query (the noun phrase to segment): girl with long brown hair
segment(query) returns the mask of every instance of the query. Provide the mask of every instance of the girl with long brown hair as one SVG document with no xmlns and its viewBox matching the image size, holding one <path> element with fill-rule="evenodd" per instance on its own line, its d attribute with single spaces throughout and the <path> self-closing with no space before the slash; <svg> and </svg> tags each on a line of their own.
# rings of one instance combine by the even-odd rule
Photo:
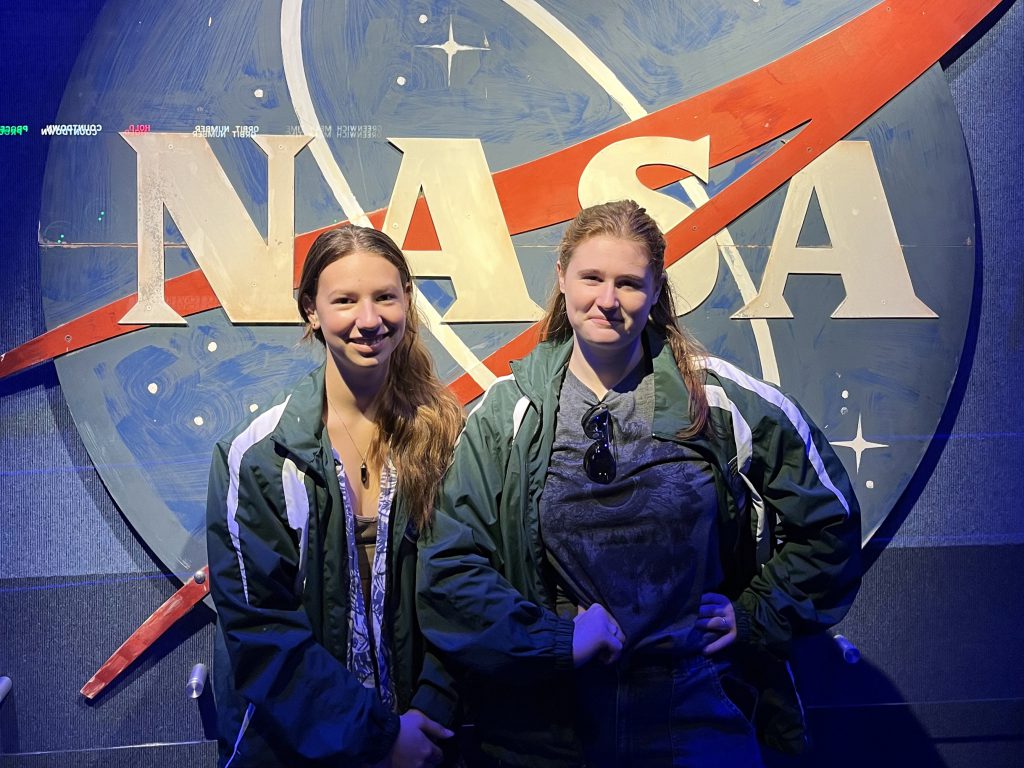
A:
<svg viewBox="0 0 1024 768">
<path fill-rule="evenodd" d="M 378 230 L 352 226 L 323 233 L 310 248 L 300 280 L 297 300 L 307 337 L 325 346 L 325 364 L 295 385 L 277 405 L 254 417 L 216 447 L 211 472 L 208 503 L 208 544 L 212 594 L 218 611 L 216 690 L 220 723 L 220 764 L 234 766 L 363 765 L 418 766 L 438 764 L 456 705 L 445 671 L 423 644 L 412 603 L 417 534 L 429 523 L 437 490 L 463 420 L 461 407 L 436 375 L 421 338 L 409 266 L 397 245 Z"/>
</svg>

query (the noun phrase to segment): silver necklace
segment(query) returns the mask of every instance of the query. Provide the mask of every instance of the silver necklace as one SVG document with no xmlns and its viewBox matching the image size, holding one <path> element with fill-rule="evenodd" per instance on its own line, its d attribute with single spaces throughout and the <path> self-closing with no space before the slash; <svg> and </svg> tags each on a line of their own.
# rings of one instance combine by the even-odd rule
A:
<svg viewBox="0 0 1024 768">
<path fill-rule="evenodd" d="M 333 407 L 338 421 L 339 421 L 351 443 L 361 458 L 360 473 L 360 480 L 364 488 L 369 486 L 369 474 L 364 452 L 360 450 L 345 422 L 341 415 L 340 411 L 328 394 L 327 398 L 329 407 Z"/>
</svg>

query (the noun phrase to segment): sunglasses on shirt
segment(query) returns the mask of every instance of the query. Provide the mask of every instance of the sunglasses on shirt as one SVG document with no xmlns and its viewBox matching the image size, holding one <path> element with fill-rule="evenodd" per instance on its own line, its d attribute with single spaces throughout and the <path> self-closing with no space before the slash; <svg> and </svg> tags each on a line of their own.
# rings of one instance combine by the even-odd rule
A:
<svg viewBox="0 0 1024 768">
<path fill-rule="evenodd" d="M 598 403 L 590 408 L 584 415 L 581 422 L 585 435 L 595 441 L 586 451 L 583 458 L 583 468 L 588 478 L 595 483 L 608 484 L 615 480 L 617 468 L 612 443 L 612 419 L 606 404 Z"/>
</svg>

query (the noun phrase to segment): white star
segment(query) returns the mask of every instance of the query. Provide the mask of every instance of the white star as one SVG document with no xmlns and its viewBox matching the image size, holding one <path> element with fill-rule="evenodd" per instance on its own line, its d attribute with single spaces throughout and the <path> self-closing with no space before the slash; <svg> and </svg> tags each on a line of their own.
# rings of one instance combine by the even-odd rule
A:
<svg viewBox="0 0 1024 768">
<path fill-rule="evenodd" d="M 853 440 L 845 441 L 832 441 L 832 446 L 838 446 L 852 449 L 855 453 L 855 471 L 859 473 L 859 466 L 862 453 L 868 449 L 889 447 L 888 444 L 880 444 L 867 441 L 863 438 L 861 417 L 859 414 L 856 434 Z"/>
<path fill-rule="evenodd" d="M 454 37 L 453 26 L 453 20 L 450 18 L 449 27 L 449 35 L 447 40 L 444 44 L 422 45 L 416 45 L 415 47 L 438 49 L 444 51 L 447 57 L 447 75 L 448 85 L 450 88 L 451 82 L 451 74 L 452 62 L 456 53 L 464 51 L 490 51 L 489 44 L 486 38 L 484 40 L 485 47 L 478 47 L 463 45 L 457 42 Z"/>
</svg>

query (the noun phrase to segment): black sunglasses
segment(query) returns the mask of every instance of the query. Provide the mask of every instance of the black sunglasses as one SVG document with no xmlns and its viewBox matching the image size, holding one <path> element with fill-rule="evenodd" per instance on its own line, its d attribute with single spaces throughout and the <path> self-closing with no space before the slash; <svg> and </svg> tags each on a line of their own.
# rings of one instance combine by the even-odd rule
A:
<svg viewBox="0 0 1024 768">
<path fill-rule="evenodd" d="M 595 483 L 608 484 L 615 479 L 617 467 L 612 444 L 612 421 L 610 413 L 606 405 L 600 403 L 591 407 L 582 417 L 582 427 L 586 436 L 595 441 L 585 452 L 583 460 L 583 467 L 587 477 Z"/>
</svg>

